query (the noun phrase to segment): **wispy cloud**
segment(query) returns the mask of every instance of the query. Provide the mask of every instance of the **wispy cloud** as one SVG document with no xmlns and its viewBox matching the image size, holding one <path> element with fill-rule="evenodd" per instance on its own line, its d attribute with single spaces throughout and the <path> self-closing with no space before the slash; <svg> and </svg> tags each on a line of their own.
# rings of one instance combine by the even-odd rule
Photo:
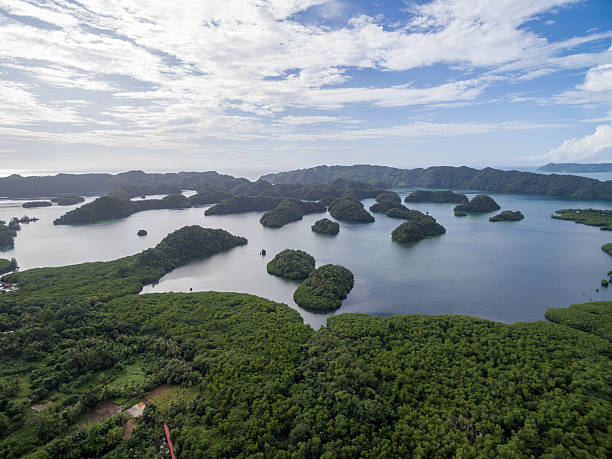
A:
<svg viewBox="0 0 612 459">
<path fill-rule="evenodd" d="M 365 121 L 358 107 L 377 109 L 444 108 L 482 103 L 491 87 L 513 81 L 534 79 L 560 71 L 590 68 L 583 84 L 558 95 L 554 102 L 573 104 L 608 101 L 612 51 L 584 52 L 583 45 L 611 38 L 612 32 L 603 30 L 553 42 L 526 25 L 551 9 L 575 6 L 579 0 L 439 0 L 411 6 L 411 14 L 390 26 L 386 18 L 365 14 L 345 18 L 349 3 L 338 0 L 237 0 L 194 2 L 190 0 L 140 0 L 89 0 L 83 4 L 66 0 L 0 0 L 0 72 L 0 124 L 2 137 L 24 141 L 97 144 L 114 147 L 142 145 L 147 148 L 198 148 L 204 139 L 248 141 L 265 138 L 293 141 L 423 136 L 433 137 L 518 129 L 547 128 L 547 123 L 491 122 L 386 123 L 385 127 L 329 133 L 334 126 Z M 436 65 L 448 68 L 447 76 L 432 83 L 403 73 Z M 303 23 L 295 15 L 312 10 L 322 18 L 338 20 L 339 26 Z M 377 77 L 372 83 L 355 77 L 359 72 L 372 72 L 379 76 L 394 75 L 392 85 Z"/>
</svg>

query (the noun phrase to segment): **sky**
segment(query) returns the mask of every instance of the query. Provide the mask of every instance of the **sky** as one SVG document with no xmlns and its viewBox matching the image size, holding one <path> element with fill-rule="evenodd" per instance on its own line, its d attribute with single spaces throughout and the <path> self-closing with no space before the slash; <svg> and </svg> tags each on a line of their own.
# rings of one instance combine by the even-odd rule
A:
<svg viewBox="0 0 612 459">
<path fill-rule="evenodd" d="M 38 171 L 113 171 L 135 169 L 151 171 L 210 170 L 246 175 L 330 164 L 380 164 L 402 167 L 453 165 L 508 167 L 532 167 L 551 162 L 612 162 L 612 0 L 435 0 L 431 1 L 291 0 L 0 0 L 0 173 Z"/>
</svg>

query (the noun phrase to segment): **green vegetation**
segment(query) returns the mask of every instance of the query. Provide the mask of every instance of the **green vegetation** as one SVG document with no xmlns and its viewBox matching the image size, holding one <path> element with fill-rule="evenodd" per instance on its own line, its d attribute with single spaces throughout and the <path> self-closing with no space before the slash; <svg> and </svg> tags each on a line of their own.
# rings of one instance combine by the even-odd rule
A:
<svg viewBox="0 0 612 459">
<path fill-rule="evenodd" d="M 426 216 L 414 219 L 403 223 L 396 228 L 392 233 L 392 240 L 395 242 L 413 242 L 421 240 L 427 237 L 444 234 L 446 230 L 442 225 L 438 224 L 434 218 L 430 216 Z"/>
<path fill-rule="evenodd" d="M 401 204 L 401 200 L 400 195 L 394 192 L 387 191 L 385 192 L 379 193 L 376 197 L 376 202 L 380 203 L 385 202 L 389 202 L 397 204 Z"/>
<path fill-rule="evenodd" d="M 489 218 L 489 222 L 512 221 L 519 221 L 524 219 L 524 215 L 519 211 L 512 211 L 506 210 L 494 216 Z"/>
<path fill-rule="evenodd" d="M 12 260 L 5 259 L 1 259 L 0 257 L 0 275 L 3 274 L 14 271 L 16 270 L 18 266 L 17 262 L 15 258 L 10 259 Z"/>
<path fill-rule="evenodd" d="M 77 224 L 87 224 L 116 219 L 124 218 L 137 212 L 149 210 L 164 209 L 180 209 L 192 207 L 189 199 L 182 195 L 169 195 L 161 199 L 157 199 L 134 201 L 105 196 L 70 211 L 54 221 L 54 225 Z"/>
<path fill-rule="evenodd" d="M 300 183 L 319 184 L 327 184 L 339 179 L 347 179 L 370 183 L 379 188 L 421 187 L 488 191 L 493 192 L 561 196 L 584 200 L 612 200 L 612 181 L 601 181 L 584 177 L 565 175 L 549 175 L 515 171 L 505 171 L 489 168 L 479 170 L 467 167 L 457 167 L 443 166 L 413 169 L 399 169 L 385 166 L 367 165 L 355 165 L 353 166 L 323 166 L 265 175 L 261 178 L 276 184 L 296 184 Z"/>
<path fill-rule="evenodd" d="M 168 267 L 189 261 L 194 244 L 198 253 L 211 253 L 232 241 L 231 235 L 200 229 L 184 231 L 157 247 L 159 255 L 169 263 L 146 265 L 146 257 L 134 256 L 110 262 L 31 270 L 6 276 L 19 282 L 20 289 L 0 296 L 0 329 L 0 352 L 0 456 L 5 457 L 153 457 L 159 455 L 163 421 L 169 425 L 178 458 L 204 457 L 610 457 L 609 427 L 612 422 L 610 341 L 612 337 L 611 302 L 548 310 L 549 322 L 503 324 L 462 316 L 422 316 L 373 317 L 361 314 L 343 314 L 330 318 L 326 326 L 316 332 L 302 323 L 299 313 L 286 306 L 246 294 L 208 292 L 136 295 L 143 283 L 158 279 Z M 163 383 L 175 386 L 148 406 L 128 440 L 121 439 L 127 419 L 122 413 L 88 426 L 91 411 L 107 401 L 129 406 Z M 40 414 L 31 410 L 29 396 L 34 402 L 52 402 Z"/>
<path fill-rule="evenodd" d="M 310 255 L 304 251 L 298 250 L 285 249 L 276 255 L 267 265 L 267 272 L 271 274 L 293 280 L 299 280 L 304 279 L 311 275 L 315 270 L 315 259 Z"/>
<path fill-rule="evenodd" d="M 469 212 L 482 213 L 494 211 L 500 209 L 500 207 L 490 196 L 480 194 L 473 197 L 469 202 L 455 206 L 454 211 L 464 211 Z"/>
<path fill-rule="evenodd" d="M 601 301 L 582 304 L 576 304 L 572 305 L 568 308 L 551 308 L 546 311 L 546 318 L 552 322 L 558 323 L 579 330 L 597 335 L 609 341 L 612 341 L 612 302 Z"/>
<path fill-rule="evenodd" d="M 438 191 L 416 190 L 407 195 L 404 202 L 410 202 L 415 203 L 424 202 L 447 203 L 463 203 L 468 201 L 467 195 L 462 194 L 458 194 L 451 191 Z"/>
<path fill-rule="evenodd" d="M 588 208 L 590 209 L 563 209 L 555 211 L 555 213 L 560 215 L 552 215 L 552 218 L 563 220 L 571 220 L 581 224 L 593 226 L 599 226 L 601 230 L 612 230 L 612 210 L 601 210 Z"/>
<path fill-rule="evenodd" d="M 279 228 L 290 222 L 301 220 L 305 214 L 326 212 L 325 206 L 317 202 L 306 202 L 295 199 L 284 199 L 272 210 L 262 215 L 260 222 L 263 226 L 274 228 Z"/>
<path fill-rule="evenodd" d="M 66 206 L 78 204 L 85 201 L 85 200 L 82 196 L 74 195 L 69 195 L 67 196 L 62 196 L 54 198 L 51 199 L 51 201 L 56 203 L 61 206 Z"/>
<path fill-rule="evenodd" d="M 426 215 L 417 210 L 409 209 L 401 204 L 400 206 L 389 209 L 386 213 L 387 217 L 402 219 L 407 220 L 411 220 L 418 219 Z"/>
<path fill-rule="evenodd" d="M 460 211 L 454 211 L 454 215 L 457 217 L 463 217 L 467 216 L 467 213 L 464 211 L 458 210 Z"/>
<path fill-rule="evenodd" d="M 29 201 L 31 202 L 26 202 L 22 204 L 23 209 L 24 208 L 31 208 L 44 207 L 48 207 L 52 206 L 52 202 L 48 201 Z"/>
<path fill-rule="evenodd" d="M 612 243 L 607 243 L 609 244 L 606 244 L 601 247 L 603 251 L 609 254 L 610 255 L 612 255 Z"/>
<path fill-rule="evenodd" d="M 127 217 L 133 213 L 133 209 L 131 205 L 130 201 L 107 197 L 101 197 L 76 209 L 70 211 L 54 221 L 55 225 L 68 224 L 77 224 L 90 223 Z"/>
<path fill-rule="evenodd" d="M 208 191 L 200 192 L 194 195 L 189 198 L 191 202 L 192 206 L 199 206 L 213 204 L 220 202 L 233 196 L 230 192 L 224 191 L 219 191 L 214 190 Z"/>
<path fill-rule="evenodd" d="M 400 197 L 397 193 L 393 192 L 384 192 L 376 195 L 376 203 L 369 207 L 370 212 L 385 213 L 389 210 L 395 208 L 403 208 Z"/>
<path fill-rule="evenodd" d="M 334 222 L 326 218 L 318 220 L 315 224 L 311 226 L 311 230 L 317 233 L 330 235 L 334 235 L 338 234 L 340 229 L 340 225 L 336 222 Z"/>
<path fill-rule="evenodd" d="M 204 215 L 222 215 L 258 211 L 267 211 L 272 209 L 278 205 L 281 201 L 280 199 L 267 197 L 253 197 L 241 195 L 237 196 L 233 196 L 223 200 L 206 210 Z"/>
<path fill-rule="evenodd" d="M 354 283 L 354 277 L 351 271 L 342 266 L 329 264 L 320 267 L 305 280 L 296 290 L 293 296 L 294 300 L 300 307 L 311 310 L 324 312 L 338 309 L 348 294 L 352 290 Z"/>
<path fill-rule="evenodd" d="M 375 221 L 374 217 L 365 210 L 362 204 L 351 199 L 336 199 L 329 205 L 329 211 L 331 216 L 338 220 L 345 221 L 350 221 L 362 223 L 370 223 Z"/>
<path fill-rule="evenodd" d="M 609 281 L 606 279 L 602 279 L 601 283 L 602 287 L 608 287 Z"/>
</svg>

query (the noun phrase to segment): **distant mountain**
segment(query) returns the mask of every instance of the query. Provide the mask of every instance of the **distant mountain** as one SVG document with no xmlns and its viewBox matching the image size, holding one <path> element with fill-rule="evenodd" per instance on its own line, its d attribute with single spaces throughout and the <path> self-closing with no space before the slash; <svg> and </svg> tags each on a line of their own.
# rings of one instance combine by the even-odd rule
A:
<svg viewBox="0 0 612 459">
<path fill-rule="evenodd" d="M 376 188 L 407 187 L 419 187 L 461 190 L 477 190 L 508 193 L 544 195 L 585 200 L 612 200 L 612 181 L 605 182 L 590 178 L 568 175 L 551 175 L 514 171 L 505 171 L 489 168 L 480 170 L 467 167 L 436 166 L 427 168 L 405 169 L 373 165 L 355 165 L 351 166 L 323 166 L 264 175 L 261 179 L 277 184 L 316 183 L 328 183 L 339 178 L 371 183 Z"/>
<path fill-rule="evenodd" d="M 118 187 L 125 187 L 131 191 L 131 196 L 121 196 L 124 197 L 131 197 L 143 194 L 163 194 L 176 193 L 178 189 L 197 189 L 206 184 L 220 186 L 227 183 L 237 181 L 234 177 L 219 174 L 213 171 L 203 172 L 184 172 L 160 174 L 161 173 L 150 174 L 140 171 L 132 171 L 116 174 L 60 174 L 53 176 L 34 176 L 24 177 L 16 174 L 0 178 L 0 197 L 19 198 L 46 197 L 56 196 L 64 194 L 105 194 Z"/>
<path fill-rule="evenodd" d="M 578 173 L 612 173 L 612 163 L 585 164 L 579 163 L 549 163 L 538 168 L 537 170 L 547 172 L 555 172 Z"/>
</svg>

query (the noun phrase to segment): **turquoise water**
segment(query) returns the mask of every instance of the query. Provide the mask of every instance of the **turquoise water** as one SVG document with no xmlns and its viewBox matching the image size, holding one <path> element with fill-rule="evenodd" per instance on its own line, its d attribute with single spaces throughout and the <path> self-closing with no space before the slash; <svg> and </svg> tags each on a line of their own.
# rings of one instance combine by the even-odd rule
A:
<svg viewBox="0 0 612 459">
<path fill-rule="evenodd" d="M 259 222 L 260 212 L 236 215 L 204 217 L 204 208 L 140 212 L 122 220 L 86 226 L 54 226 L 51 221 L 73 207 L 22 209 L 19 201 L 0 201 L 0 219 L 26 215 L 40 217 L 40 222 L 24 225 L 15 241 L 15 248 L 0 255 L 5 258 L 16 257 L 22 269 L 70 264 L 86 261 L 108 260 L 135 253 L 156 244 L 168 233 L 183 226 L 192 224 L 223 229 L 248 238 L 249 244 L 204 260 L 193 262 L 168 274 L 156 286 L 146 286 L 145 292 L 220 290 L 251 293 L 288 304 L 299 311 L 306 322 L 317 328 L 324 324 L 328 315 L 312 314 L 300 309 L 291 299 L 297 284 L 266 274 L 265 264 L 279 251 L 285 248 L 303 249 L 313 255 L 319 265 L 330 263 L 342 264 L 352 270 L 356 278 L 355 287 L 337 313 L 356 312 L 378 315 L 415 313 L 434 314 L 465 314 L 505 322 L 542 320 L 547 308 L 594 300 L 612 300 L 612 288 L 596 291 L 608 270 L 612 269 L 612 258 L 599 249 L 601 245 L 612 241 L 612 233 L 570 222 L 551 219 L 550 215 L 557 209 L 568 207 L 612 208 L 612 203 L 571 201 L 529 196 L 491 194 L 505 210 L 521 210 L 526 218 L 520 222 L 488 223 L 490 214 L 460 218 L 454 217 L 451 204 L 413 204 L 409 206 L 431 214 L 447 229 L 447 234 L 406 245 L 391 242 L 390 232 L 402 222 L 377 214 L 374 224 L 342 224 L 340 233 L 337 237 L 322 236 L 312 232 L 309 227 L 324 214 L 314 214 L 279 229 L 263 228 Z M 135 234 L 140 229 L 146 229 L 149 235 L 141 238 Z M 269 252 L 265 258 L 258 254 L 263 247 Z M 367 208 L 374 200 L 365 200 Z"/>
</svg>

